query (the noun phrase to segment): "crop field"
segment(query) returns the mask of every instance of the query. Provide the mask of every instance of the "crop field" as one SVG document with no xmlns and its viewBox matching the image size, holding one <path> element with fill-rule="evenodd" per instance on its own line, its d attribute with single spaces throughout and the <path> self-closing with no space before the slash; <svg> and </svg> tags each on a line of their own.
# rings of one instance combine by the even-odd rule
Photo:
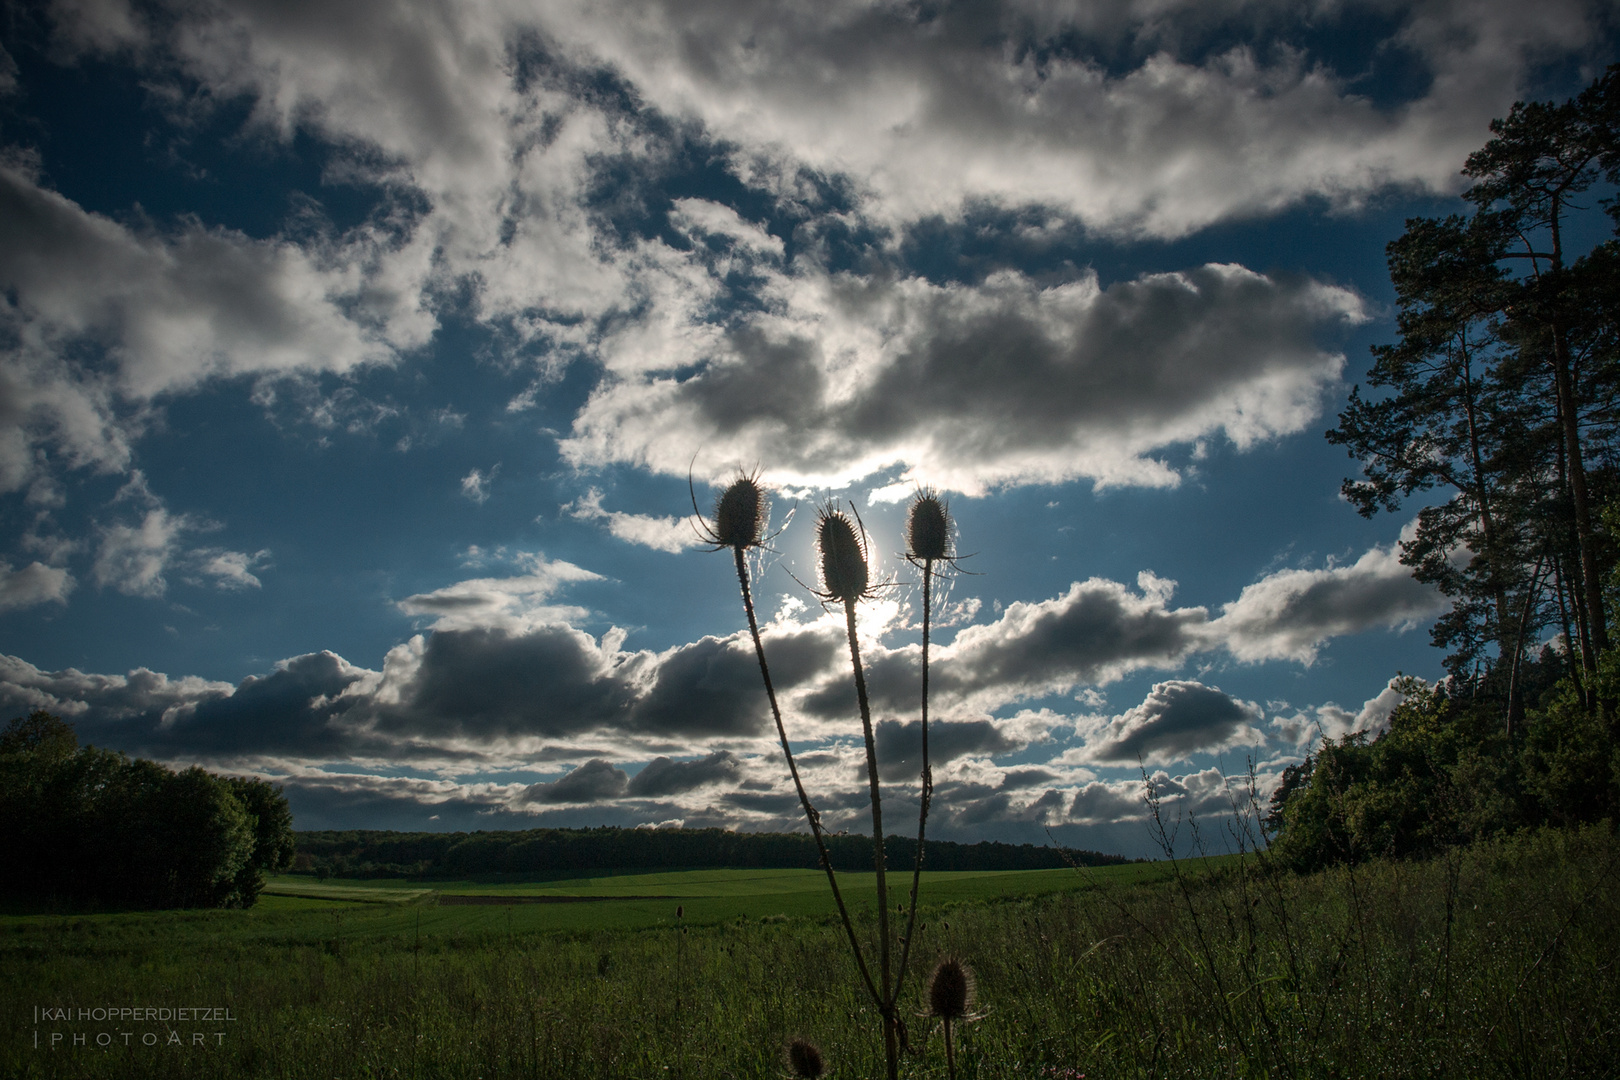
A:
<svg viewBox="0 0 1620 1080">
<path fill-rule="evenodd" d="M 693 928 L 744 919 L 833 918 L 835 911 L 823 872 L 812 870 L 706 870 L 628 874 L 531 882 L 504 880 L 409 882 L 399 879 L 317 882 L 309 877 L 287 876 L 272 879 L 257 909 L 265 911 L 309 911 L 353 904 L 412 904 L 411 910 L 354 911 L 348 916 L 349 934 L 396 932 L 405 921 L 429 934 L 498 930 L 520 932 L 647 928 L 675 924 L 679 907 L 683 924 Z M 924 872 L 919 892 L 925 910 L 959 904 L 1025 898 L 1163 878 L 1169 872 L 1165 864 L 1143 863 L 1081 870 Z M 871 909 L 876 899 L 875 874 L 840 873 L 840 886 L 852 910 Z M 898 889 L 899 876 L 891 874 L 890 891 Z"/>
<path fill-rule="evenodd" d="M 806 872 L 700 871 L 541 881 L 326 881 L 283 877 L 253 910 L 0 915 L 0 1077 L 189 1078 L 744 1078 L 781 1076 L 784 1040 L 803 1036 L 821 1045 L 836 1078 L 879 1075 L 882 1043 L 820 876 Z M 927 875 L 913 971 L 901 1001 L 910 1035 L 904 1077 L 946 1076 L 940 1029 L 925 1018 L 921 984 L 939 957 L 958 956 L 977 973 L 979 1019 L 962 1029 L 957 1076 L 1075 1080 L 1080 1077 L 1612 1077 L 1620 1052 L 1620 841 L 1607 826 L 1543 833 L 1478 846 L 1429 863 L 1385 862 L 1300 877 L 1271 870 L 1254 858 L 1056 871 Z M 860 934 L 872 933 L 870 887 L 847 875 Z"/>
</svg>

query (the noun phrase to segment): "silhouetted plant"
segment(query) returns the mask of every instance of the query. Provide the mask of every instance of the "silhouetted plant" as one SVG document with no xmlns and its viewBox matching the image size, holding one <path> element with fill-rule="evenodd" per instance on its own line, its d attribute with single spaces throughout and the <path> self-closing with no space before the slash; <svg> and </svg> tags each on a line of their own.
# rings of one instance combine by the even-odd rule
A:
<svg viewBox="0 0 1620 1080">
<path fill-rule="evenodd" d="M 790 1076 L 810 1080 L 824 1076 L 826 1072 L 826 1063 L 819 1048 L 807 1040 L 800 1038 L 794 1038 L 789 1041 L 784 1050 L 784 1060 Z"/>
<path fill-rule="evenodd" d="M 958 959 L 948 956 L 937 964 L 928 982 L 929 1016 L 939 1019 L 943 1027 L 948 1073 L 953 1079 L 955 1075 L 955 1046 L 953 1038 L 953 1025 L 970 1022 L 981 1016 L 973 1010 L 976 1004 L 976 981 L 970 969 Z"/>
<path fill-rule="evenodd" d="M 945 502 L 931 491 L 918 494 L 908 514 L 906 558 L 921 568 L 923 577 L 922 762 L 920 777 L 918 835 L 909 902 L 898 909 L 907 915 L 897 965 L 891 932 L 882 813 L 882 797 L 871 712 L 857 630 L 856 604 L 875 595 L 870 566 L 870 544 L 860 519 L 830 503 L 817 514 L 817 550 L 821 588 L 810 590 L 825 604 L 842 606 L 864 742 L 870 794 L 878 921 L 878 972 L 874 976 L 841 894 L 825 842 L 820 817 L 809 799 L 798 771 L 769 672 L 753 606 L 745 552 L 761 545 L 767 516 L 763 492 L 754 476 L 740 475 L 728 486 L 717 502 L 712 522 L 700 520 L 699 533 L 717 549 L 732 548 L 748 623 L 782 750 L 812 833 L 863 984 L 882 1018 L 887 1071 L 891 1080 L 899 1076 L 899 1056 L 907 1037 L 897 1009 L 914 935 L 927 820 L 932 798 L 932 777 L 928 754 L 928 666 L 935 563 L 954 563 L 950 517 Z"/>
<path fill-rule="evenodd" d="M 752 599 L 746 557 L 747 550 L 763 545 L 768 512 L 765 498 L 755 476 L 739 475 L 725 490 L 717 502 L 713 522 L 706 522 L 699 516 L 699 533 L 717 549 L 729 547 L 733 552 L 746 616 L 763 682 L 785 760 L 818 850 L 818 854 L 862 979 L 873 1000 L 881 1005 L 884 1000 L 872 978 L 839 886 L 826 844 L 820 815 L 811 802 L 801 779 L 785 728 L 765 654 Z"/>
</svg>

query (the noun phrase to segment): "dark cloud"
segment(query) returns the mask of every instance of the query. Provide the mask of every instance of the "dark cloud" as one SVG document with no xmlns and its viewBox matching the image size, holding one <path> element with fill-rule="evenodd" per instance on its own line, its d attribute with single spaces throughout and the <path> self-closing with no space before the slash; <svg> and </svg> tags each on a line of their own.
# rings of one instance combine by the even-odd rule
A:
<svg viewBox="0 0 1620 1080">
<path fill-rule="evenodd" d="M 746 648 L 738 640 L 707 637 L 666 654 L 659 663 L 652 688 L 635 702 L 623 721 L 638 731 L 670 735 L 752 735 L 771 725 L 768 703 L 751 646 Z"/>
<path fill-rule="evenodd" d="M 1085 785 L 1076 792 L 1068 811 L 1069 818 L 1075 823 L 1105 823 L 1125 819 L 1138 819 L 1146 813 L 1146 804 L 1140 782 L 1131 782 L 1124 785 L 1095 782 Z"/>
<path fill-rule="evenodd" d="M 1009 770 L 1003 776 L 1001 786 L 1002 790 L 1016 790 L 1048 784 L 1059 779 L 1058 775 L 1046 769 L 1035 767 Z"/>
<path fill-rule="evenodd" d="M 1107 763 L 1164 762 L 1183 760 L 1191 755 L 1245 742 L 1260 743 L 1264 739 L 1254 727 L 1262 718 L 1258 706 L 1236 700 L 1218 689 L 1193 681 L 1174 680 L 1155 684 L 1143 702 L 1109 722 L 1088 736 L 1085 751 L 1090 760 Z"/>
<path fill-rule="evenodd" d="M 1116 582 L 1095 579 L 1073 584 L 1066 595 L 1038 603 L 1013 602 L 995 623 L 968 627 L 959 633 L 934 677 L 940 690 L 964 695 L 991 688 L 1012 698 L 1062 690 L 1080 683 L 1103 683 L 1128 671 L 1149 665 L 1172 667 L 1203 643 L 1199 633 L 1208 618 L 1203 608 L 1169 609 L 1159 596 L 1137 596 Z"/>
<path fill-rule="evenodd" d="M 954 801 L 948 804 L 937 804 L 941 810 L 939 826 L 947 830 L 982 834 L 982 830 L 1013 825 L 1044 825 L 1062 818 L 1065 808 L 1066 796 L 1053 788 L 1029 803 L 1016 802 L 1012 793 L 1000 791 L 966 802 Z"/>
<path fill-rule="evenodd" d="M 542 803 L 597 803 L 619 798 L 625 794 L 629 784 L 628 774 L 604 759 L 593 759 L 571 771 L 556 781 L 537 783 L 527 788 L 522 797 L 523 801 Z"/>
<path fill-rule="evenodd" d="M 445 735 L 456 733 L 483 740 L 525 734 L 554 736 L 587 730 L 627 714 L 634 696 L 589 636 L 565 626 L 543 626 L 525 633 L 486 629 L 438 631 L 426 637 L 419 665 L 408 682 L 398 688 L 399 704 L 379 708 L 379 728 L 400 733 Z"/>
<path fill-rule="evenodd" d="M 935 769 L 956 758 L 972 755 L 999 755 L 1023 749 L 1028 742 L 1006 734 L 991 720 L 961 722 L 933 721 L 929 724 L 929 759 Z M 920 773 L 922 724 L 920 720 L 905 722 L 884 719 L 875 725 L 874 736 L 881 776 L 886 780 L 913 779 Z"/>
<path fill-rule="evenodd" d="M 667 757 L 658 757 L 651 761 L 628 782 L 628 794 L 634 797 L 657 797 L 673 795 L 711 784 L 734 782 L 741 774 L 741 762 L 733 753 L 721 750 L 692 761 L 676 762 Z"/>
<path fill-rule="evenodd" d="M 724 794 L 720 798 L 720 803 L 754 814 L 770 815 L 791 822 L 796 818 L 799 823 L 803 821 L 802 807 L 796 794 L 791 791 L 784 793 L 766 793 L 737 791 Z"/>
<path fill-rule="evenodd" d="M 285 661 L 267 676 L 246 678 L 229 697 L 212 697 L 199 702 L 189 714 L 172 725 L 151 732 L 149 745 L 165 745 L 170 751 L 216 753 L 291 752 L 306 756 L 345 755 L 354 749 L 353 736 L 332 721 L 345 707 L 335 699 L 366 674 L 327 650 Z"/>
</svg>

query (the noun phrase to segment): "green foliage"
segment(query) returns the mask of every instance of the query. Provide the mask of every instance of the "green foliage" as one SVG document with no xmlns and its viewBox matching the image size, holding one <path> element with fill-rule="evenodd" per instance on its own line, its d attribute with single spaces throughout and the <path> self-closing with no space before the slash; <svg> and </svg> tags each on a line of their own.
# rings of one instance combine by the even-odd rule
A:
<svg viewBox="0 0 1620 1080">
<path fill-rule="evenodd" d="M 146 908 L 252 906 L 267 874 L 289 866 L 294 851 L 290 812 L 280 790 L 259 779 L 221 778 L 194 766 L 178 773 L 156 763 L 89 746 L 79 748 L 72 728 L 54 716 L 40 711 L 12 721 L 0 737 L 0 860 L 8 869 L 5 887 L 11 894 L 39 901 Z"/>
<path fill-rule="evenodd" d="M 1302 871 L 1378 857 L 1422 857 L 1529 826 L 1592 822 L 1615 817 L 1620 763 L 1608 721 L 1584 708 L 1571 679 L 1559 685 L 1542 708 L 1530 710 L 1517 738 L 1509 738 L 1500 712 L 1488 703 L 1450 698 L 1436 688 L 1408 676 L 1395 684 L 1406 697 L 1391 716 L 1388 730 L 1374 739 L 1358 733 L 1325 744 L 1287 777 L 1276 793 L 1266 823 L 1275 835 L 1271 854 L 1283 864 Z M 1600 671 L 1612 689 L 1620 689 L 1620 655 L 1606 653 Z"/>
</svg>

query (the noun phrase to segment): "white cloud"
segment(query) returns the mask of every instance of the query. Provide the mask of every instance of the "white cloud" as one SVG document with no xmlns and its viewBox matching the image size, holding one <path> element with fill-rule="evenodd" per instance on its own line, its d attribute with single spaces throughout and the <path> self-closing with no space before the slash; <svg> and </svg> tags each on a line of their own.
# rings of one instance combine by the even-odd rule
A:
<svg viewBox="0 0 1620 1080">
<path fill-rule="evenodd" d="M 1236 267 L 1207 266 L 1100 287 L 1092 277 L 1044 288 L 1010 273 L 973 285 L 938 285 L 881 271 L 862 277 L 818 271 L 816 230 L 835 223 L 956 218 L 974 208 L 1038 208 L 1021 229 L 1062 233 L 1075 220 L 1094 231 L 1169 236 L 1321 197 L 1346 207 L 1392 185 L 1454 190 L 1458 165 L 1534 64 L 1581 49 L 1594 33 L 1591 7 L 1574 0 L 1537 5 L 1433 0 L 1407 9 L 1382 47 L 1412 58 L 1433 77 L 1419 99 L 1381 108 L 1357 93 L 1358 72 L 1330 72 L 1288 46 L 1301 17 L 1291 11 L 1104 3 L 1067 11 L 1013 2 L 939 11 L 924 21 L 886 4 L 740 8 L 728 3 L 458 4 L 381 0 L 280 10 L 229 0 L 155 20 L 111 0 L 59 6 L 58 32 L 71 49 L 129 57 L 169 81 L 177 68 L 202 88 L 189 107 L 243 96 L 254 105 L 250 133 L 287 141 L 304 130 L 337 149 L 330 175 L 375 184 L 394 209 L 341 236 L 297 244 L 186 225 L 167 235 L 133 231 L 74 206 L 13 164 L 4 174 L 0 277 L 17 291 L 18 352 L 0 411 L 0 487 L 26 484 L 34 441 L 50 438 L 70 464 L 127 469 L 152 396 L 238 373 L 284 377 L 388 362 L 432 336 L 436 292 L 464 284 L 475 315 L 532 344 L 550 373 L 577 353 L 594 354 L 609 372 L 563 445 L 575 463 L 625 462 L 676 473 L 702 448 L 704 476 L 736 460 L 767 462 L 783 481 L 839 484 L 900 464 L 906 477 L 972 493 L 1007 484 L 1088 478 L 1102 485 L 1170 485 L 1180 476 L 1158 453 L 1223 435 L 1241 448 L 1307 427 L 1344 361 L 1315 338 L 1365 314 L 1357 296 L 1324 282 L 1278 282 Z M 734 151 L 728 166 L 805 219 L 800 255 L 733 208 L 688 196 L 671 206 L 670 225 L 694 241 L 691 252 L 604 232 L 592 206 L 604 160 L 656 174 L 676 147 L 626 105 L 578 89 L 606 63 L 643 102 L 701 123 L 699 136 Z M 851 207 L 825 220 L 801 170 L 846 180 Z M 61 361 L 72 341 L 105 345 L 116 367 L 97 377 Z M 1351 4 L 1310 15 L 1316 27 L 1381 14 Z M 737 288 L 756 312 L 728 321 L 720 301 Z M 673 536 L 642 528 L 626 538 L 667 548 Z M 1257 46 L 1209 50 L 1241 29 Z"/>
<path fill-rule="evenodd" d="M 260 588 L 262 583 L 252 570 L 261 569 L 268 564 L 270 552 L 264 549 L 252 554 L 219 549 L 199 549 L 191 554 L 200 573 L 212 579 L 219 588 L 231 590 L 254 589 Z"/>
<path fill-rule="evenodd" d="M 729 461 L 762 461 L 774 481 L 837 487 L 899 463 L 908 466 L 899 483 L 925 484 L 976 494 L 998 485 L 1090 478 L 1100 485 L 1173 486 L 1180 476 L 1154 452 L 1221 432 L 1239 448 L 1302 429 L 1318 415 L 1323 394 L 1337 379 L 1345 359 L 1314 344 L 1316 334 L 1366 319 L 1361 300 L 1346 289 L 1308 281 L 1280 282 L 1237 266 L 1209 265 L 1180 273 L 1150 275 L 1103 289 L 1094 275 L 1047 288 L 1009 270 L 974 286 L 811 272 L 769 277 L 777 305 L 737 324 L 695 373 L 672 374 L 693 362 L 684 349 L 660 358 L 638 351 L 634 369 L 600 386 L 580 413 L 562 451 L 578 465 L 628 462 L 677 475 L 692 467 L 718 475 Z"/>
<path fill-rule="evenodd" d="M 269 550 L 247 553 L 216 547 L 189 548 L 182 540 L 189 533 L 217 531 L 220 525 L 185 514 L 172 514 L 148 487 L 143 471 L 136 469 L 114 497 L 112 506 L 133 503 L 146 511 L 137 522 L 118 521 L 100 528 L 91 575 L 99 588 L 111 587 L 129 596 L 156 598 L 167 593 L 169 573 L 179 570 L 191 585 L 210 583 L 219 588 L 232 591 L 261 587 L 260 579 L 251 571 L 268 566 Z"/>
<path fill-rule="evenodd" d="M 545 604 L 561 587 L 572 582 L 603 580 L 600 575 L 563 560 L 548 560 L 538 554 L 520 554 L 512 557 L 529 571 L 512 577 L 469 579 L 425 593 L 411 595 L 396 605 L 406 615 L 435 617 L 434 630 L 497 628 L 518 629 L 553 622 L 569 623 L 585 617 L 585 610 L 574 606 Z"/>
<path fill-rule="evenodd" d="M 0 560 L 0 611 L 29 607 L 52 601 L 64 605 L 75 584 L 73 577 L 65 569 L 48 566 L 36 561 L 16 570 L 7 562 Z"/>
<path fill-rule="evenodd" d="M 601 505 L 603 494 L 599 489 L 591 488 L 578 499 L 561 507 L 561 511 L 579 520 L 601 520 L 606 522 L 610 533 L 619 539 L 669 553 L 677 553 L 691 547 L 700 546 L 701 542 L 689 519 L 681 517 L 658 517 L 605 510 Z"/>
<path fill-rule="evenodd" d="M 142 408 L 157 394 L 189 391 L 206 379 L 253 373 L 340 371 L 393 357 L 375 329 L 345 310 L 360 283 L 316 254 L 286 242 L 253 240 L 238 233 L 189 224 L 170 236 L 135 232 L 42 187 L 14 162 L 0 164 L 0 284 L 13 298 L 0 312 L 11 345 L 7 356 L 10 408 L 0 416 L 0 475 L 14 488 L 27 477 L 31 465 L 17 456 L 42 429 L 71 465 L 117 470 L 128 466 L 131 440 L 141 431 Z M 86 345 L 104 350 L 109 365 L 80 368 L 64 359 L 70 348 Z"/>
<path fill-rule="evenodd" d="M 797 6 L 593 1 L 547 7 L 549 32 L 607 59 L 662 108 L 700 120 L 764 179 L 775 177 L 790 196 L 797 167 L 850 176 L 870 212 L 893 222 L 959 214 L 971 202 L 1049 205 L 1102 232 L 1176 236 L 1222 220 L 1276 211 L 1311 196 L 1349 207 L 1391 184 L 1454 192 L 1460 161 L 1479 144 L 1489 119 L 1506 113 L 1533 64 L 1582 47 L 1598 33 L 1596 5 L 1564 0 L 1531 7 L 1503 0 L 1408 4 L 1384 49 L 1409 54 L 1434 77 L 1425 95 L 1387 109 L 1358 94 L 1353 72 L 1336 73 L 1309 62 L 1286 43 L 1303 20 L 1317 27 L 1388 14 L 1369 4 L 1254 11 L 1255 5 L 1174 5 L 1115 2 L 1072 6 L 1014 2 L 939 9 L 922 19 L 910 8 L 870 2 Z M 1206 44 L 1258 27 L 1278 34 L 1211 53 Z"/>
<path fill-rule="evenodd" d="M 1222 615 L 1211 623 L 1210 631 L 1239 660 L 1255 662 L 1272 659 L 1289 659 L 1310 665 L 1326 640 L 1378 627 L 1409 628 L 1420 624 L 1443 612 L 1450 602 L 1432 586 L 1415 581 L 1409 568 L 1401 563 L 1397 548 L 1372 547 L 1353 563 L 1316 570 L 1296 569 L 1278 571 L 1243 589 L 1238 599 L 1223 606 Z"/>
<path fill-rule="evenodd" d="M 1397 687 L 1398 678 L 1392 678 L 1386 687 L 1354 713 L 1332 703 L 1297 712 L 1292 716 L 1274 716 L 1271 722 L 1282 739 L 1302 751 L 1310 748 L 1319 738 L 1334 740 L 1356 732 L 1365 732 L 1375 736 L 1384 732 L 1395 709 L 1406 697 Z"/>
<path fill-rule="evenodd" d="M 472 469 L 460 482 L 461 495 L 475 503 L 482 504 L 488 500 L 490 493 L 489 488 L 500 468 L 498 463 L 487 474 L 476 468 Z"/>
<path fill-rule="evenodd" d="M 710 201 L 691 198 L 675 199 L 670 221 L 674 227 L 693 236 L 705 235 L 723 237 L 755 252 L 782 257 L 785 248 L 781 239 L 766 232 L 761 226 L 745 220 L 732 208 Z"/>
<path fill-rule="evenodd" d="M 126 595 L 153 598 L 162 596 L 168 587 L 165 572 L 180 552 L 179 537 L 192 524 L 184 515 L 176 516 L 160 507 L 148 510 L 138 524 L 114 524 L 103 529 L 92 572 L 96 584 L 101 587 L 112 587 Z"/>
</svg>

